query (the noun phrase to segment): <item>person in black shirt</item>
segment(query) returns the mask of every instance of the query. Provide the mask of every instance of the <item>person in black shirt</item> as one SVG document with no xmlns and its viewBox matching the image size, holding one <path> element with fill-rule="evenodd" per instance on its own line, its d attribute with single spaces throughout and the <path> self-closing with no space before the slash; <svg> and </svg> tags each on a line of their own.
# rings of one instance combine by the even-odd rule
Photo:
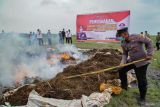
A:
<svg viewBox="0 0 160 107">
<path fill-rule="evenodd" d="M 65 37 L 66 33 L 65 35 L 65 30 L 63 28 L 62 35 L 62 44 L 64 44 Z"/>
</svg>

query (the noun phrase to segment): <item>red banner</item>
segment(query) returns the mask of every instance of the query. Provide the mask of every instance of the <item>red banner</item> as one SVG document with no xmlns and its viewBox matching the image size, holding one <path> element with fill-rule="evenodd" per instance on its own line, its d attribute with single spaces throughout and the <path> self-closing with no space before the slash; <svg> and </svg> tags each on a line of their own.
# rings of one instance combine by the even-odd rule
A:
<svg viewBox="0 0 160 107">
<path fill-rule="evenodd" d="M 130 11 L 120 11 L 122 12 L 117 12 L 103 13 L 87 14 L 81 15 L 77 15 L 77 29 L 76 27 L 77 35 L 77 40 L 80 41 L 107 41 L 112 40 L 116 38 L 116 33 L 117 29 L 121 26 L 129 27 L 130 17 Z"/>
</svg>

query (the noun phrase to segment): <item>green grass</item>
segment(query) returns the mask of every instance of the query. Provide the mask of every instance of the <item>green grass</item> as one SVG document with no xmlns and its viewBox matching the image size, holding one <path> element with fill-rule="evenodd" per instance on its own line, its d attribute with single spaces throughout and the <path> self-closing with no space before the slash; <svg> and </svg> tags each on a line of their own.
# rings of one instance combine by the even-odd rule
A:
<svg viewBox="0 0 160 107">
<path fill-rule="evenodd" d="M 137 98 L 139 97 L 139 93 L 138 88 L 131 88 L 127 91 L 123 91 L 120 95 L 114 96 L 113 97 L 113 98 L 109 104 L 104 107 L 140 107 L 137 102 L 138 101 Z M 159 98 L 160 100 L 160 92 L 159 87 L 160 89 L 160 85 L 159 81 L 156 80 L 152 78 L 149 78 L 148 80 L 151 85 L 147 86 L 150 88 L 148 88 L 147 97 L 146 99 L 149 104 L 154 105 L 151 107 L 159 107 L 160 102 Z"/>
<path fill-rule="evenodd" d="M 155 51 L 153 59 L 151 65 L 152 68 L 160 68 L 160 51 Z"/>
<path fill-rule="evenodd" d="M 104 107 L 130 107 L 128 106 L 134 107 L 138 107 L 137 101 L 135 97 L 135 95 L 139 94 L 138 93 L 138 90 L 136 89 L 131 89 L 128 91 L 123 91 L 120 95 L 116 96 L 113 96 L 113 97 L 110 103 Z"/>
<path fill-rule="evenodd" d="M 90 49 L 97 48 L 95 49 L 106 48 L 115 48 L 120 47 L 120 43 L 101 43 L 87 42 L 78 42 L 77 43 L 76 38 L 74 35 L 73 39 L 73 43 L 79 48 L 86 49 Z"/>
</svg>

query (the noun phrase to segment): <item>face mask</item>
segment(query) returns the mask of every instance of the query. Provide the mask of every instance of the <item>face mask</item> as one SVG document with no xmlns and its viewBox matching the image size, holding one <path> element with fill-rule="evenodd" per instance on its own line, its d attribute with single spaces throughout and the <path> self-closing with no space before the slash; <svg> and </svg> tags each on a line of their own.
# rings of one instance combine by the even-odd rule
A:
<svg viewBox="0 0 160 107">
<path fill-rule="evenodd" d="M 126 39 L 122 37 L 120 37 L 116 39 L 119 39 L 117 40 L 123 41 Z"/>
</svg>

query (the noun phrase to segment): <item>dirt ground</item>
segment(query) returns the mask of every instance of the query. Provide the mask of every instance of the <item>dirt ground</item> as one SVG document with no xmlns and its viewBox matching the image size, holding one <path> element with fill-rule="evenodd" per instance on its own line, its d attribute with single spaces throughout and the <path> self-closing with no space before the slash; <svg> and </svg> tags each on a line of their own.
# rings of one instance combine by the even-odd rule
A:
<svg viewBox="0 0 160 107">
<path fill-rule="evenodd" d="M 147 75 L 152 78 L 159 80 L 160 80 L 160 69 L 156 68 L 158 69 L 155 69 L 149 68 L 147 72 Z"/>
<path fill-rule="evenodd" d="M 118 73 L 114 71 L 112 71 L 104 73 L 97 75 L 88 76 L 80 77 L 64 80 L 64 77 L 69 77 L 67 76 L 75 75 L 83 73 L 91 72 L 102 69 L 107 68 L 118 65 L 120 62 L 121 57 L 121 53 L 117 50 L 111 49 L 107 49 L 95 50 L 95 49 L 84 53 L 92 56 L 92 57 L 85 61 L 80 63 L 80 64 L 68 66 L 68 67 L 64 69 L 62 73 L 58 73 L 54 78 L 47 81 L 41 81 L 33 85 L 27 85 L 23 87 L 18 89 L 16 92 L 9 96 L 0 100 L 0 105 L 3 104 L 5 103 L 3 102 L 10 102 L 11 105 L 19 106 L 20 105 L 26 105 L 26 104 L 28 100 L 28 96 L 29 94 L 33 89 L 37 91 L 41 96 L 45 97 L 61 99 L 80 99 L 83 94 L 86 95 L 90 95 L 91 93 L 99 91 L 99 85 L 102 83 L 107 81 L 108 80 L 117 79 L 118 77 Z"/>
</svg>

